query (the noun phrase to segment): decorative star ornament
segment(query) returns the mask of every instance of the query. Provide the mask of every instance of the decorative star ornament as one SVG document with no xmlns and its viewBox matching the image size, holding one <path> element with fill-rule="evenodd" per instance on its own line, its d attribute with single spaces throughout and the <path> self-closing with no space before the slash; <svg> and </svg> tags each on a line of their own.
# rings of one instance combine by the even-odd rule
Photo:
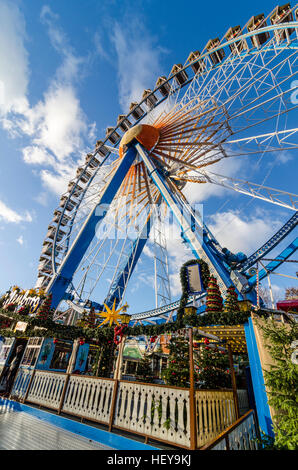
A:
<svg viewBox="0 0 298 470">
<path fill-rule="evenodd" d="M 116 323 L 119 327 L 120 325 L 118 321 L 121 317 L 122 316 L 118 313 L 123 310 L 123 306 L 116 310 L 116 299 L 114 299 L 114 301 L 112 309 L 111 309 L 105 304 L 104 304 L 106 311 L 107 312 L 101 312 L 96 315 L 98 315 L 105 318 L 105 320 L 98 325 L 98 328 L 109 322 L 110 327 L 114 323 Z"/>
</svg>

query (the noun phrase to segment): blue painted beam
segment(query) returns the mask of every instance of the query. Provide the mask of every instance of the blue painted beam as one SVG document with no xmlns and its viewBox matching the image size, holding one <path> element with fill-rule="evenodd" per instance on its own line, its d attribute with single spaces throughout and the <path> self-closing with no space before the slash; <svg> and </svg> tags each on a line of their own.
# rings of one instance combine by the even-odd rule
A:
<svg viewBox="0 0 298 470">
<path fill-rule="evenodd" d="M 204 237 L 193 228 L 194 222 L 203 228 L 202 224 L 197 219 L 191 208 L 188 207 L 186 214 L 182 204 L 176 195 L 174 195 L 169 187 L 165 177 L 158 169 L 150 158 L 150 157 L 140 144 L 136 144 L 136 147 L 147 168 L 149 175 L 159 190 L 164 200 L 169 207 L 181 229 L 181 236 L 189 245 L 195 257 L 199 259 L 204 255 L 204 260 L 213 267 L 217 275 L 220 288 L 223 290 L 234 284 L 230 277 L 230 273 L 226 268 L 223 263 L 215 254 L 204 240 Z M 239 293 L 239 298 L 243 299 L 242 293 Z"/>
<path fill-rule="evenodd" d="M 243 263 L 241 271 L 244 272 L 254 265 L 258 260 L 263 258 L 269 252 L 274 248 L 297 226 L 298 222 L 298 211 L 268 240 L 257 250 Z"/>
<path fill-rule="evenodd" d="M 268 273 L 272 272 L 283 263 L 283 261 L 289 258 L 298 248 L 298 236 L 289 246 L 280 253 L 280 255 L 276 256 L 276 260 L 273 261 L 266 265 L 266 269 L 263 269 L 259 271 L 259 281 L 260 281 L 268 275 Z M 255 275 L 248 279 L 248 283 L 250 286 L 254 286 L 257 282 L 257 274 L 255 274 Z"/>
<path fill-rule="evenodd" d="M 244 324 L 245 335 L 250 367 L 251 376 L 252 380 L 254 395 L 256 406 L 259 425 L 260 429 L 267 435 L 274 437 L 273 426 L 265 386 L 264 379 L 254 331 L 252 320 L 250 317 L 248 323 Z"/>
<path fill-rule="evenodd" d="M 116 299 L 116 306 L 119 304 L 122 298 L 123 291 L 129 280 L 140 257 L 149 235 L 151 224 L 149 219 L 141 232 L 138 237 L 133 244 L 127 260 L 123 268 L 119 274 L 117 278 L 114 286 L 111 290 L 106 299 L 104 303 L 110 307 L 113 305 L 114 299 Z"/>
<path fill-rule="evenodd" d="M 72 282 L 73 275 L 80 263 L 91 242 L 95 236 L 100 224 L 108 211 L 110 205 L 117 192 L 120 185 L 132 164 L 136 156 L 136 151 L 134 147 L 130 147 L 120 162 L 115 172 L 107 186 L 97 206 L 92 210 L 63 261 L 58 271 L 49 284 L 47 291 L 52 293 L 52 308 L 56 308 L 62 299 L 67 297 L 66 291 Z"/>
</svg>

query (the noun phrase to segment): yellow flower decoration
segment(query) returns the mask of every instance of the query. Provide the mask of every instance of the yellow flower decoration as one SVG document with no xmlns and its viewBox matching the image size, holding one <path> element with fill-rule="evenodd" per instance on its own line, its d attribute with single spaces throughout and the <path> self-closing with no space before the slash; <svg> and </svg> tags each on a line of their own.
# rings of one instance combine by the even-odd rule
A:
<svg viewBox="0 0 298 470">
<path fill-rule="evenodd" d="M 104 305 L 106 309 L 106 312 L 101 312 L 95 315 L 98 315 L 105 318 L 105 320 L 98 325 L 98 328 L 109 322 L 110 326 L 114 323 L 119 324 L 118 320 L 122 317 L 119 313 L 123 310 L 123 307 L 120 307 L 120 308 L 116 310 L 116 299 L 114 299 L 114 301 L 112 309 L 110 309 L 105 303 Z"/>
<path fill-rule="evenodd" d="M 38 295 L 41 297 L 45 295 L 45 290 L 41 288 L 38 288 Z"/>
</svg>

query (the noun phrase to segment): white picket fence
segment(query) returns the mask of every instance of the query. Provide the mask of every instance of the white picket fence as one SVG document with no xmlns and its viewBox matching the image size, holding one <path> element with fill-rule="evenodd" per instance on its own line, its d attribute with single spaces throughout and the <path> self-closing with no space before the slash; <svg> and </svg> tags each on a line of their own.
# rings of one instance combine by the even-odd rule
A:
<svg viewBox="0 0 298 470">
<path fill-rule="evenodd" d="M 190 447 L 189 406 L 189 390 L 187 389 L 140 383 L 126 381 L 121 381 L 118 389 L 116 407 L 114 421 L 114 427 L 123 429 L 146 436 L 171 443 L 175 443 L 185 447 Z"/>
<path fill-rule="evenodd" d="M 260 438 L 254 411 L 251 410 L 241 417 L 221 434 L 219 438 L 215 438 L 214 441 L 204 446 L 203 450 L 258 450 Z"/>
<path fill-rule="evenodd" d="M 122 380 L 118 382 L 112 379 L 84 376 L 37 370 L 19 369 L 14 384 L 11 396 L 18 399 L 56 410 L 56 411 L 98 422 L 122 430 L 185 448 L 190 448 L 191 443 L 190 428 L 190 394 L 189 389 L 155 384 L 147 384 Z M 235 421 L 235 407 L 232 390 L 223 391 L 197 390 L 195 394 L 196 406 L 196 413 L 195 417 L 197 430 L 196 442 L 198 449 L 210 441 Z"/>
<path fill-rule="evenodd" d="M 43 371 L 36 370 L 34 377 L 31 384 L 29 392 L 27 396 L 27 401 L 33 403 L 58 410 L 59 408 L 62 396 L 62 393 L 67 376 L 65 373 L 58 373 Z"/>
<path fill-rule="evenodd" d="M 83 417 L 87 419 L 94 420 L 108 425 L 110 416 L 111 404 L 114 387 L 114 380 L 106 379 L 102 379 L 94 377 L 72 375 L 69 379 L 63 403 L 62 411 L 70 414 Z"/>
<path fill-rule="evenodd" d="M 202 390 L 197 390 L 196 393 L 197 432 L 197 446 L 200 447 L 217 436 L 226 428 L 232 424 L 236 419 L 235 407 L 233 393 L 232 391 Z"/>
<path fill-rule="evenodd" d="M 11 393 L 11 397 L 13 398 L 20 399 L 24 398 L 30 382 L 30 380 L 34 372 L 32 369 L 19 369 L 19 370 L 15 379 Z"/>
</svg>

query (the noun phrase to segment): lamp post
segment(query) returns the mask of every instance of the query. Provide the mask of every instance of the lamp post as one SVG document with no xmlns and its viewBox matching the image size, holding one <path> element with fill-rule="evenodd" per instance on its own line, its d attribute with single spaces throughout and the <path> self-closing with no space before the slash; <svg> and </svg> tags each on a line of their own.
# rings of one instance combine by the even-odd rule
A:
<svg viewBox="0 0 298 470">
<path fill-rule="evenodd" d="M 123 357 L 123 353 L 125 341 L 125 336 L 124 334 L 119 345 L 119 349 L 116 363 L 115 368 L 114 379 L 119 380 L 121 380 L 122 371 Z M 127 314 L 127 308 L 129 307 L 126 302 L 126 304 L 122 307 L 122 312 L 120 315 L 121 326 L 122 324 L 124 328 L 128 325 L 130 321 L 131 315 Z"/>
<path fill-rule="evenodd" d="M 115 411 L 117 394 L 118 388 L 119 380 L 121 380 L 121 371 L 123 358 L 123 354 L 125 339 L 124 334 L 121 341 L 119 345 L 119 349 L 115 367 L 114 377 L 114 381 L 115 381 L 112 400 L 110 417 L 109 424 L 109 432 L 111 432 L 113 425 Z M 121 325 L 125 328 L 129 323 L 131 315 L 127 314 L 127 308 L 130 307 L 126 304 L 122 308 L 122 312 L 120 316 Z"/>
</svg>

